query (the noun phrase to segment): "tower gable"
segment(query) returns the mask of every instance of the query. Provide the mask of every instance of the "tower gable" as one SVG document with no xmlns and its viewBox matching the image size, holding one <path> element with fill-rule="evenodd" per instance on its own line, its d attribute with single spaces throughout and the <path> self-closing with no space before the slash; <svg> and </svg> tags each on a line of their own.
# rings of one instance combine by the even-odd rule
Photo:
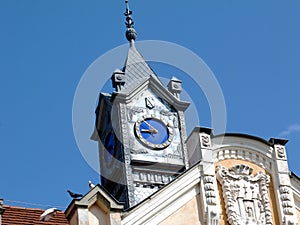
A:
<svg viewBox="0 0 300 225">
<path fill-rule="evenodd" d="M 164 102 L 170 105 L 175 109 L 178 111 L 183 111 L 183 112 L 187 109 L 190 104 L 189 102 L 182 101 L 176 97 L 162 85 L 162 83 L 156 78 L 152 76 L 150 76 L 146 78 L 141 78 L 137 81 L 141 81 L 143 83 L 136 82 L 135 86 L 132 86 L 132 88 L 129 88 L 124 91 L 118 92 L 114 92 L 113 95 L 113 101 L 119 101 L 128 104 L 130 104 L 130 102 L 134 102 L 134 98 L 138 98 L 141 94 L 142 96 L 145 91 L 151 91 L 155 95 L 164 100 Z"/>
</svg>

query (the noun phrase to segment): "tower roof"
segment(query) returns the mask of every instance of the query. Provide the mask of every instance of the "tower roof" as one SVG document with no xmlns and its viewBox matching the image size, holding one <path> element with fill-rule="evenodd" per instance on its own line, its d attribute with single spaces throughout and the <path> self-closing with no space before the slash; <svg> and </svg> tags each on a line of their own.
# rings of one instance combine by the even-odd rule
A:
<svg viewBox="0 0 300 225">
<path fill-rule="evenodd" d="M 147 63 L 143 57 L 138 51 L 135 47 L 134 42 L 130 43 L 130 46 L 126 60 L 123 70 L 124 73 L 125 71 L 125 86 L 124 84 L 125 89 L 132 87 L 138 86 L 138 85 L 146 80 L 151 76 L 152 76 L 158 80 L 157 76 Z"/>
</svg>

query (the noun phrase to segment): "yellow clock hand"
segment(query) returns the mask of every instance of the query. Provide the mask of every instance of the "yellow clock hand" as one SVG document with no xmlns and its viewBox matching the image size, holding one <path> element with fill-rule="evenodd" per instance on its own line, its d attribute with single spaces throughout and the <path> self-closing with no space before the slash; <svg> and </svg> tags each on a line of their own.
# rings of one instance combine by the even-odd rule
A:
<svg viewBox="0 0 300 225">
<path fill-rule="evenodd" d="M 141 129 L 141 132 L 145 132 L 153 134 L 151 133 L 154 133 L 156 134 L 158 131 L 155 129 Z"/>
<path fill-rule="evenodd" d="M 151 129 L 156 130 L 157 133 L 157 130 L 150 124 L 145 120 L 144 119 L 144 123 L 146 123 Z"/>
</svg>

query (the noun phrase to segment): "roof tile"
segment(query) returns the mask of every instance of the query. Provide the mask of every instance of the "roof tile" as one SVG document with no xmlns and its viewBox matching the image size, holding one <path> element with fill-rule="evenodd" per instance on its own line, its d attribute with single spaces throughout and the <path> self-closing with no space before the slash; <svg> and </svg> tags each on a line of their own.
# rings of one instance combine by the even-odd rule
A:
<svg viewBox="0 0 300 225">
<path fill-rule="evenodd" d="M 2 225 L 47 225 L 69 225 L 64 213 L 59 211 L 57 212 L 55 216 L 48 221 L 41 221 L 39 220 L 40 216 L 45 210 L 41 209 L 27 208 L 12 206 L 2 206 L 5 210 L 2 216 Z"/>
</svg>

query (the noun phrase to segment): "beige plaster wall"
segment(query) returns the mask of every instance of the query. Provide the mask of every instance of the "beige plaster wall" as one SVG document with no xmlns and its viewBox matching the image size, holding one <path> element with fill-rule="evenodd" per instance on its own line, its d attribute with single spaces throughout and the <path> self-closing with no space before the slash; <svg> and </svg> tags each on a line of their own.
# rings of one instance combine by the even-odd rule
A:
<svg viewBox="0 0 300 225">
<path fill-rule="evenodd" d="M 102 210 L 101 208 L 96 205 L 94 205 L 89 208 L 89 224 L 96 225 L 110 225 L 109 217 L 107 213 Z"/>
<path fill-rule="evenodd" d="M 221 165 L 227 168 L 229 168 L 235 165 L 239 164 L 243 164 L 253 168 L 253 170 L 252 174 L 256 174 L 258 172 L 262 172 L 267 174 L 270 175 L 271 181 L 270 179 L 269 190 L 269 196 L 271 207 L 273 218 L 273 224 L 275 225 L 280 224 L 279 221 L 275 195 L 272 178 L 270 174 L 264 169 L 260 167 L 253 163 L 246 161 L 235 159 L 226 159 L 215 163 L 215 168 L 219 165 Z M 225 207 L 225 205 L 222 194 L 222 188 L 218 181 L 218 189 L 221 207 L 221 218 L 220 225 L 228 225 Z"/>
<path fill-rule="evenodd" d="M 199 213 L 200 208 L 199 205 L 199 194 L 192 199 L 185 205 L 178 210 L 158 225 L 201 225 L 200 218 L 200 214 L 202 214 L 203 213 Z"/>
<path fill-rule="evenodd" d="M 299 225 L 300 223 L 300 210 L 296 209 L 297 218 Z"/>
</svg>

